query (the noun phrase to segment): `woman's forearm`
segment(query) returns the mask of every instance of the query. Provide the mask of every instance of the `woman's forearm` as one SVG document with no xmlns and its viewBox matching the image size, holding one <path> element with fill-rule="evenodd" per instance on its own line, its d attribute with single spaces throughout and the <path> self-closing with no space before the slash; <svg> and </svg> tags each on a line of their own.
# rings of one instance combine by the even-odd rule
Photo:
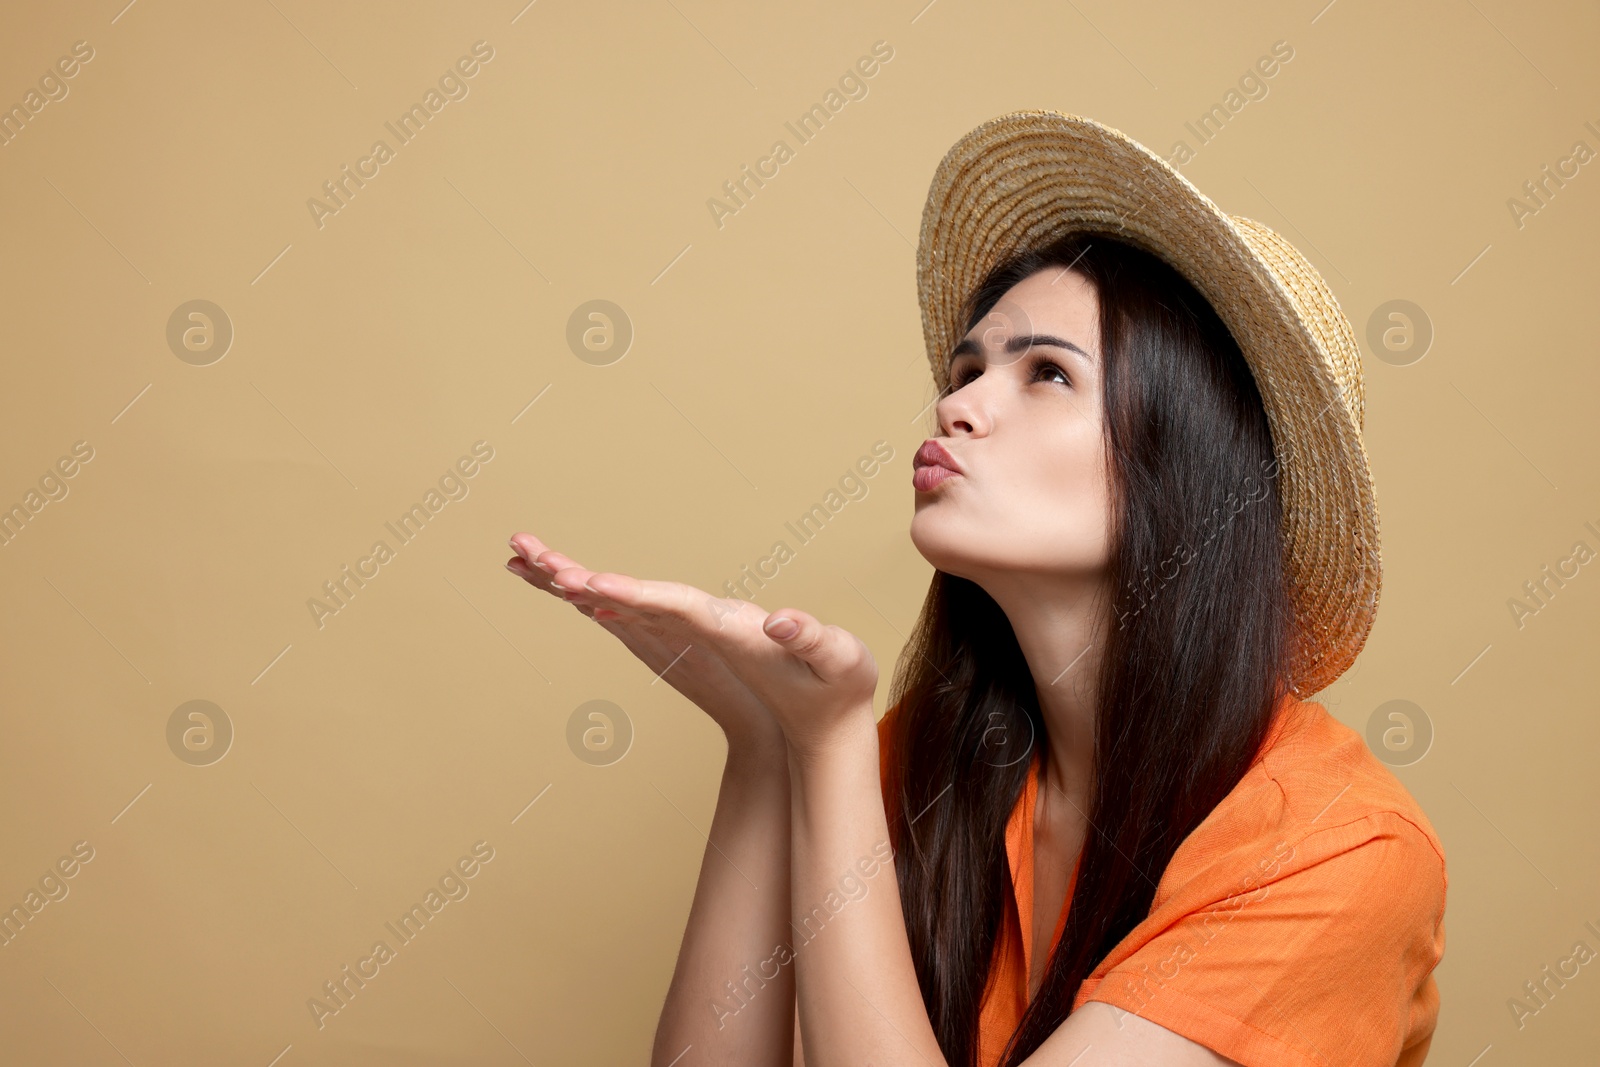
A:
<svg viewBox="0 0 1600 1067">
<path fill-rule="evenodd" d="M 790 957 L 790 792 L 786 751 L 781 735 L 755 739 L 731 736 L 717 803 L 680 952 L 655 1035 L 651 1067 L 694 1064 L 790 1065 L 793 1052 L 794 980 Z"/>
<path fill-rule="evenodd" d="M 944 1066 L 945 1062 L 928 1018 L 910 950 L 888 837 L 888 825 L 881 791 L 876 728 L 869 705 L 827 750 L 790 761 L 792 850 L 791 891 L 796 923 L 816 927 L 810 939 L 797 947 L 798 1010 L 808 1067 L 864 1063 Z"/>
</svg>

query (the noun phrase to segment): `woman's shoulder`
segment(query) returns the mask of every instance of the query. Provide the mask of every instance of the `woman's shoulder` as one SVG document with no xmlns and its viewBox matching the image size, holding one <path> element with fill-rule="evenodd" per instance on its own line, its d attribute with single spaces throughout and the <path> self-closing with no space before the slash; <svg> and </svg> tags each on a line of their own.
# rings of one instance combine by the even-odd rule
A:
<svg viewBox="0 0 1600 1067">
<path fill-rule="evenodd" d="M 1336 719 L 1320 702 L 1290 699 L 1280 709 L 1268 742 L 1248 773 L 1184 841 L 1169 864 L 1157 894 L 1156 906 L 1177 895 L 1209 897 L 1240 879 L 1257 884 L 1281 869 L 1306 870 L 1337 856 L 1348 856 L 1337 868 L 1344 879 L 1358 869 L 1373 890 L 1385 885 L 1427 898 L 1416 903 L 1441 916 L 1448 882 L 1442 843 L 1419 803 L 1355 730 Z"/>
<path fill-rule="evenodd" d="M 1242 780 L 1182 842 L 1161 876 L 1148 915 L 1098 965 L 1076 994 L 1075 1005 L 1097 999 L 1139 1014 L 1243 1062 L 1323 1064 L 1330 1049 L 1340 1049 L 1342 1062 L 1418 1062 L 1404 1051 L 1425 1048 L 1436 1025 L 1439 997 L 1432 973 L 1443 957 L 1446 877 L 1442 847 L 1421 808 L 1357 734 L 1315 703 L 1295 700 Z M 1398 1011 L 1372 1012 L 1373 1004 L 1401 1005 Z"/>
<path fill-rule="evenodd" d="M 1392 770 L 1376 756 L 1363 736 L 1328 712 L 1324 705 L 1315 701 L 1292 701 L 1283 708 L 1289 717 L 1285 728 L 1259 762 L 1260 772 L 1281 792 L 1284 823 L 1310 834 L 1361 821 L 1408 824 L 1435 855 L 1442 872 L 1445 863 L 1443 845 L 1421 806 Z"/>
</svg>

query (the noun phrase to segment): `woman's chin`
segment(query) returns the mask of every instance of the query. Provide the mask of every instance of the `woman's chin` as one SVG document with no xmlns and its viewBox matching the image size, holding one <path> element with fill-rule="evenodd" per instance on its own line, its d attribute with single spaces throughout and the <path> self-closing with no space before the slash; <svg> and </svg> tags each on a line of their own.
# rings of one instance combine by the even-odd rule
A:
<svg viewBox="0 0 1600 1067">
<path fill-rule="evenodd" d="M 924 516 L 920 513 L 912 520 L 910 534 L 913 544 L 926 561 L 937 570 L 957 576 L 962 576 L 971 569 L 970 549 L 973 543 L 972 535 L 963 536 L 953 529 L 953 524 L 936 521 L 920 521 Z"/>
</svg>

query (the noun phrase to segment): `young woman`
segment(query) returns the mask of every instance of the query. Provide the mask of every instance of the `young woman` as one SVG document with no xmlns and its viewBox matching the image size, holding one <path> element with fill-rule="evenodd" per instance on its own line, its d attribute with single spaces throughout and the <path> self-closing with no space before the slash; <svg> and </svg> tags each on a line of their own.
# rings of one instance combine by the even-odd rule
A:
<svg viewBox="0 0 1600 1067">
<path fill-rule="evenodd" d="M 1360 366 L 1345 320 L 1309 265 L 1265 226 L 1222 214 L 1157 157 L 1105 126 L 1054 112 L 1020 112 L 981 126 L 952 148 L 935 177 L 919 250 L 920 294 L 936 384 L 938 433 L 916 453 L 911 537 L 936 576 L 892 683 L 890 712 L 875 723 L 876 663 L 859 638 L 793 608 L 770 612 L 682 585 L 591 571 L 525 532 L 513 536 L 512 571 L 594 619 L 724 727 L 730 749 L 700 879 L 655 1043 L 653 1064 L 1218 1065 L 1421 1064 L 1436 1022 L 1446 880 L 1440 843 L 1417 804 L 1355 734 L 1302 695 L 1328 684 L 1355 657 L 1376 609 L 1376 514 L 1360 442 Z"/>
</svg>

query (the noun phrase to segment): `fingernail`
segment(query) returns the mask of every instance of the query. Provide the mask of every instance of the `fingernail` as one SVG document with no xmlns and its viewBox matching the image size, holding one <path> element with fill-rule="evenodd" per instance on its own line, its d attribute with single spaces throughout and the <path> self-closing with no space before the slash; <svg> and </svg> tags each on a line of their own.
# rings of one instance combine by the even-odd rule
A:
<svg viewBox="0 0 1600 1067">
<path fill-rule="evenodd" d="M 767 622 L 764 626 L 764 630 L 770 635 L 779 639 L 786 639 L 793 636 L 798 630 L 798 624 L 792 619 L 788 617 L 778 617 Z"/>
<path fill-rule="evenodd" d="M 535 559 L 530 561 L 533 566 L 537 567 L 544 572 L 553 576 L 557 571 L 552 567 Z"/>
<path fill-rule="evenodd" d="M 553 580 L 549 583 L 551 587 L 566 592 L 568 588 Z"/>
<path fill-rule="evenodd" d="M 512 564 L 508 562 L 505 566 L 507 570 L 515 574 L 519 574 L 518 570 Z"/>
</svg>

